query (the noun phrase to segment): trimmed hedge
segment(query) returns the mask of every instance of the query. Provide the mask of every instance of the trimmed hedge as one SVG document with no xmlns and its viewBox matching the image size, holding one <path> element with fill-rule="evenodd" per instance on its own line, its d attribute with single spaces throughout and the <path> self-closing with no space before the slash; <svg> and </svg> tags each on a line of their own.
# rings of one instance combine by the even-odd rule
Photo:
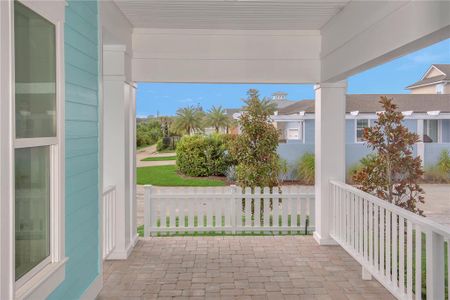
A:
<svg viewBox="0 0 450 300">
<path fill-rule="evenodd" d="M 227 147 L 227 137 L 224 135 L 213 135 L 207 136 L 196 135 L 192 136 L 185 136 L 178 142 L 176 151 L 177 155 L 177 167 L 180 172 L 186 175 L 195 177 L 216 176 L 223 176 L 226 172 L 231 164 L 231 160 L 228 154 Z"/>
</svg>

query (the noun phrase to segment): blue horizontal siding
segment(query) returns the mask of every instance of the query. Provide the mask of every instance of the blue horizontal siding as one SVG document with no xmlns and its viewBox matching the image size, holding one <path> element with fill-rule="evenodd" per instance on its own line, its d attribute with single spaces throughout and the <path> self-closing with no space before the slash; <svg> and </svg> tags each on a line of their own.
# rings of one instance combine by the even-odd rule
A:
<svg viewBox="0 0 450 300">
<path fill-rule="evenodd" d="M 66 255 L 69 259 L 66 265 L 66 277 L 63 283 L 50 295 L 49 299 L 62 299 L 67 300 L 78 299 L 99 275 L 100 265 L 99 244 L 99 158 L 98 77 L 98 29 L 97 8 L 98 4 L 96 0 L 81 1 L 69 0 L 66 9 L 65 36 L 65 73 L 66 83 L 65 90 L 66 94 L 65 113 L 65 134 L 66 138 L 65 149 L 66 162 L 65 167 L 66 192 L 65 219 L 66 223 L 65 228 L 66 232 L 65 239 Z"/>
<path fill-rule="evenodd" d="M 98 153 L 99 149 L 98 144 L 98 136 L 94 137 L 80 138 L 76 138 L 66 139 L 66 150 L 65 154 L 66 158 L 66 162 L 67 164 L 67 160 L 73 157 L 81 156 L 94 153 Z"/>
</svg>

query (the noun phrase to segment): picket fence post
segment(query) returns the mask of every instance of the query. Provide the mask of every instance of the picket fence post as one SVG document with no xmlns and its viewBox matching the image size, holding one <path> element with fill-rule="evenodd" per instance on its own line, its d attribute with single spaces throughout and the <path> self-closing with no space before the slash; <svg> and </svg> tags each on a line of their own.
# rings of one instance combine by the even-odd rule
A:
<svg viewBox="0 0 450 300">
<path fill-rule="evenodd" d="M 230 188 L 230 192 L 231 210 L 231 222 L 232 234 L 235 234 L 236 232 L 236 226 L 237 222 L 236 218 L 238 214 L 236 212 L 236 185 L 231 185 Z"/>
<path fill-rule="evenodd" d="M 150 235 L 150 230 L 151 222 L 152 222 L 150 214 L 151 214 L 150 204 L 151 198 L 151 193 L 152 185 L 145 185 L 144 188 L 144 237 L 149 237 Z"/>
</svg>

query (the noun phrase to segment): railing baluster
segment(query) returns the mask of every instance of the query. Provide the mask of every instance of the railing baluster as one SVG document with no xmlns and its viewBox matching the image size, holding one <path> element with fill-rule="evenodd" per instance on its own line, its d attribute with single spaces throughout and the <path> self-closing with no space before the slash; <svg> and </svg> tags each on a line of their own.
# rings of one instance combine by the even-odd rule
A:
<svg viewBox="0 0 450 300">
<path fill-rule="evenodd" d="M 407 274 L 406 279 L 407 297 L 408 299 L 412 299 L 412 280 L 413 274 L 412 276 L 413 258 L 413 244 L 412 240 L 413 238 L 412 222 L 408 220 L 407 223 L 407 248 L 406 246 L 407 252 L 407 264 L 406 268 Z"/>
<path fill-rule="evenodd" d="M 379 229 L 380 243 L 380 251 L 379 255 L 380 263 L 380 271 L 383 277 L 386 273 L 385 270 L 385 232 L 386 228 L 385 223 L 385 209 L 381 207 L 380 208 L 380 225 Z"/>
<path fill-rule="evenodd" d="M 377 271 L 381 270 L 378 268 L 380 267 L 379 262 L 379 218 L 379 208 L 375 203 L 374 206 L 374 262 L 375 270 Z"/>
<path fill-rule="evenodd" d="M 405 257 L 404 253 L 405 247 L 405 229 L 404 227 L 405 221 L 403 217 L 399 216 L 399 285 L 400 293 L 403 294 L 405 293 L 405 277 L 404 279 L 405 271 Z"/>
<path fill-rule="evenodd" d="M 394 212 L 392 215 L 392 280 L 394 285 L 397 290 L 398 287 L 398 223 L 397 216 Z"/>
<path fill-rule="evenodd" d="M 392 246 L 392 225 L 391 227 L 392 221 L 392 215 L 390 211 L 386 210 L 386 275 L 388 282 L 391 282 L 392 278 L 392 271 L 391 267 L 392 255 L 391 256 L 392 250 L 391 252 Z"/>
<path fill-rule="evenodd" d="M 415 229 L 415 299 L 417 300 L 421 300 L 422 298 L 422 267 L 423 269 L 422 262 L 422 231 L 420 226 L 416 224 Z"/>
</svg>

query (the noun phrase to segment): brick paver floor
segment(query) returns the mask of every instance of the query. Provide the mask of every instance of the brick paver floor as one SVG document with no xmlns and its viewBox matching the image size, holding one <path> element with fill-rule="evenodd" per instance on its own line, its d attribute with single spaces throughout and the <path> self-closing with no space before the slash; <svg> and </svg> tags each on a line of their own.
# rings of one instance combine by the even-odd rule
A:
<svg viewBox="0 0 450 300">
<path fill-rule="evenodd" d="M 104 286 L 98 299 L 339 299 L 394 299 L 391 294 L 375 280 L 365 281 L 361 280 L 361 266 L 339 246 L 318 246 L 311 236 L 269 236 L 265 237 L 157 237 L 140 239 L 127 261 L 107 261 L 104 265 Z"/>
</svg>

